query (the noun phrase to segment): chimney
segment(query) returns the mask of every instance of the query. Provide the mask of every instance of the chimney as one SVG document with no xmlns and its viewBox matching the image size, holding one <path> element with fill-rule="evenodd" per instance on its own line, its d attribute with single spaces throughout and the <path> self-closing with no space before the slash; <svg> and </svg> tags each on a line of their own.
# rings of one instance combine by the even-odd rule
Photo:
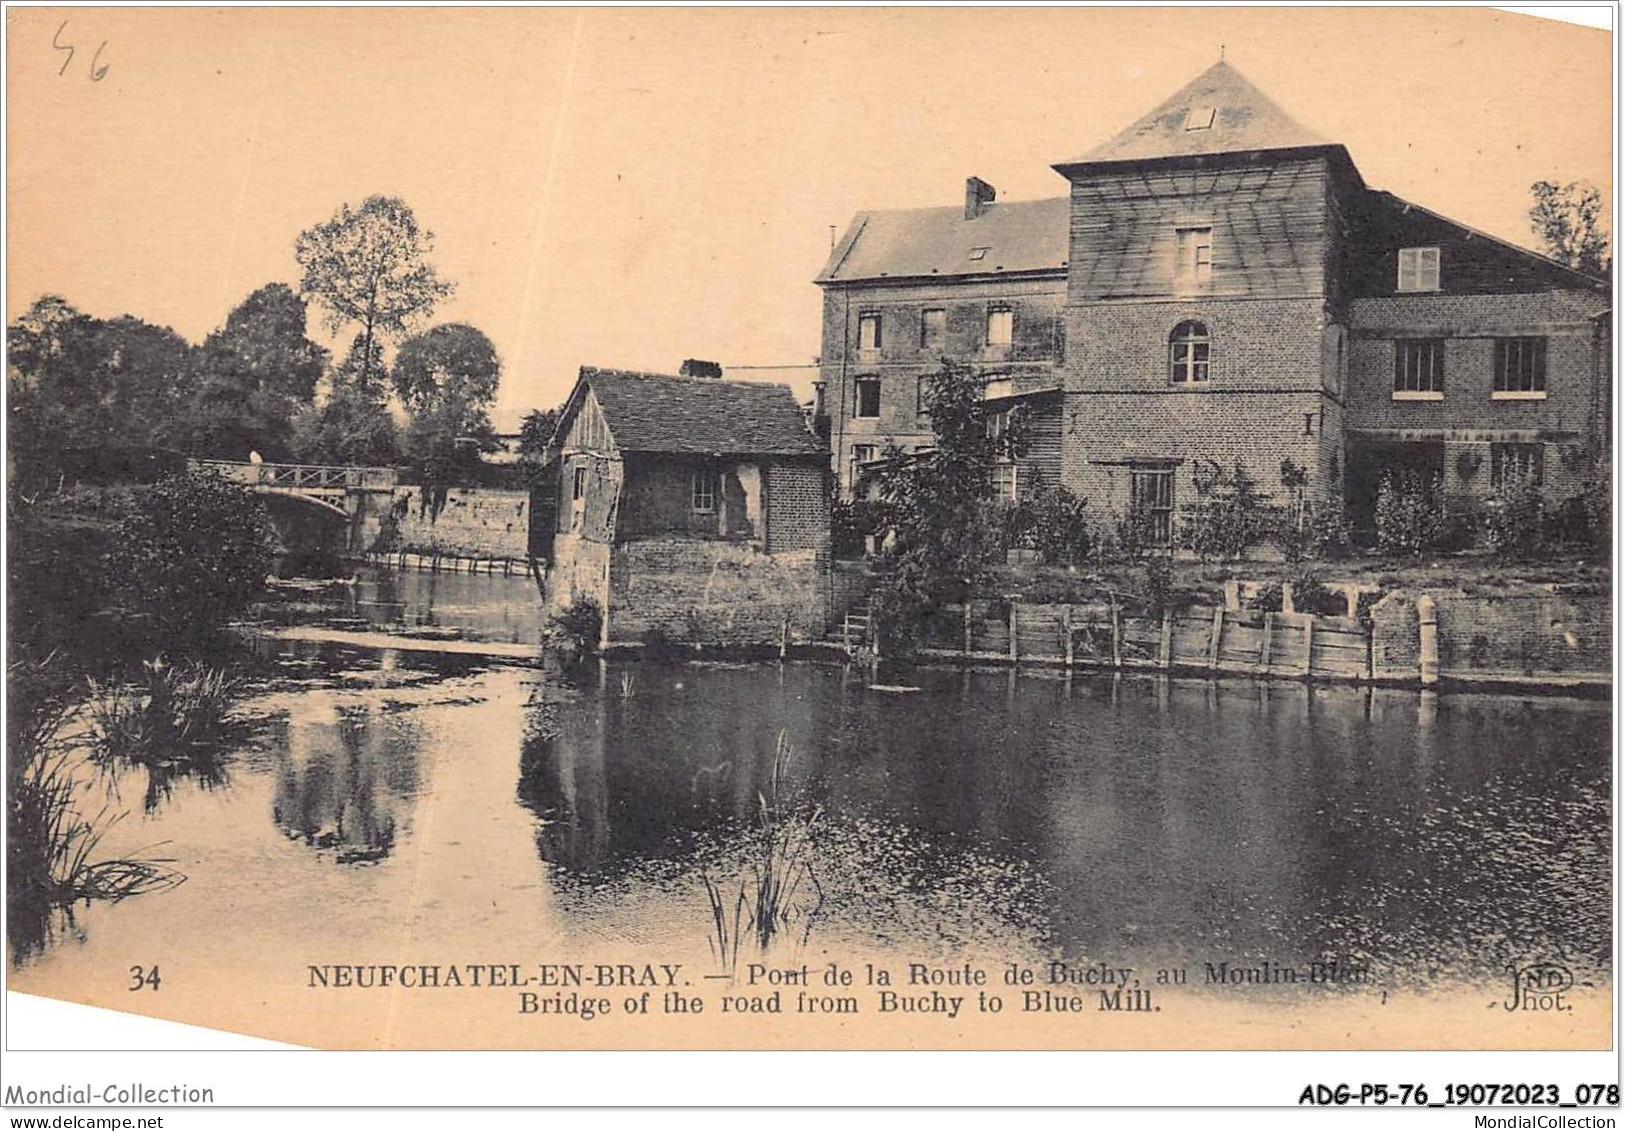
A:
<svg viewBox="0 0 1625 1131">
<path fill-rule="evenodd" d="M 975 176 L 970 176 L 965 183 L 965 198 L 964 219 L 969 220 L 975 219 L 985 211 L 988 206 L 994 203 L 996 196 L 996 189 L 991 185 Z"/>
<path fill-rule="evenodd" d="M 723 370 L 720 364 L 713 361 L 692 358 L 683 360 L 679 370 L 679 375 L 688 378 L 705 378 L 720 379 L 723 375 Z"/>
</svg>

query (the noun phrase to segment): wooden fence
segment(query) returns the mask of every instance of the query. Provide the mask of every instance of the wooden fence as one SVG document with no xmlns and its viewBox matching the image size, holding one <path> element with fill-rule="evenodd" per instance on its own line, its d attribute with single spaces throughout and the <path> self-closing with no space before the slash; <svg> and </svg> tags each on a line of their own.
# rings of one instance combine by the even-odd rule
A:
<svg viewBox="0 0 1625 1131">
<path fill-rule="evenodd" d="M 1198 606 L 1164 613 L 1160 619 L 1124 615 L 1120 607 L 1102 604 L 1060 605 L 976 601 L 941 609 L 927 627 L 924 653 L 930 656 L 1084 667 L 1196 670 L 1336 680 L 1371 680 L 1374 676 L 1370 626 L 1353 618 L 1227 609 L 1221 606 Z"/>
</svg>

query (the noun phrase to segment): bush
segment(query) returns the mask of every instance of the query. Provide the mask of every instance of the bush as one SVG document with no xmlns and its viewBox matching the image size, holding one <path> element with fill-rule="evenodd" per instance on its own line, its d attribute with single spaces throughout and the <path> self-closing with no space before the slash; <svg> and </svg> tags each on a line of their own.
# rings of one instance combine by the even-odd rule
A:
<svg viewBox="0 0 1625 1131">
<path fill-rule="evenodd" d="M 865 541 L 867 536 L 879 533 L 884 524 L 884 512 L 881 503 L 865 500 L 849 502 L 837 501 L 831 507 L 831 554 L 837 560 L 852 560 L 864 557 L 866 548 Z"/>
<path fill-rule="evenodd" d="M 1229 472 L 1207 460 L 1194 476 L 1198 501 L 1182 508 L 1181 542 L 1203 560 L 1240 558 L 1253 545 L 1268 535 L 1275 524 L 1273 511 L 1240 461 Z"/>
<path fill-rule="evenodd" d="M 1545 544 L 1547 521 L 1544 499 L 1540 487 L 1531 480 L 1523 480 L 1506 487 L 1488 502 L 1484 512 L 1484 537 L 1486 547 L 1498 556 L 1527 557 L 1537 554 Z"/>
<path fill-rule="evenodd" d="M 554 632 L 578 650 L 585 651 L 596 647 L 601 637 L 603 620 L 601 606 L 592 596 L 579 595 L 567 606 L 553 615 L 550 622 Z"/>
<path fill-rule="evenodd" d="M 1146 561 L 1144 569 L 1144 595 L 1151 617 L 1159 617 L 1171 607 L 1173 594 L 1173 580 L 1171 559 L 1165 556 L 1152 556 Z"/>
<path fill-rule="evenodd" d="M 1398 483 L 1391 474 L 1385 474 L 1379 484 L 1375 509 L 1377 547 L 1385 553 L 1419 556 L 1427 550 L 1439 548 L 1446 530 L 1439 479 L 1435 477 L 1423 487 Z"/>
<path fill-rule="evenodd" d="M 1284 521 L 1280 533 L 1280 543 L 1288 561 L 1335 558 L 1346 552 L 1353 542 L 1353 526 L 1344 500 L 1330 499 L 1319 502 L 1306 502 L 1299 510 L 1297 521 Z"/>
<path fill-rule="evenodd" d="M 119 586 L 118 600 L 125 608 L 150 617 L 163 636 L 174 638 L 194 637 L 217 628 L 225 619 L 243 609 L 261 590 L 274 562 L 271 530 L 261 500 L 248 490 L 211 475 L 170 476 L 134 498 L 132 511 L 119 525 L 108 565 Z"/>
<path fill-rule="evenodd" d="M 1095 546 L 1087 501 L 1064 487 L 1045 485 L 1038 488 L 1016 503 L 1004 505 L 1002 516 L 1002 538 L 1005 549 L 1029 549 L 1038 551 L 1045 564 L 1074 566 L 1088 558 Z"/>
</svg>

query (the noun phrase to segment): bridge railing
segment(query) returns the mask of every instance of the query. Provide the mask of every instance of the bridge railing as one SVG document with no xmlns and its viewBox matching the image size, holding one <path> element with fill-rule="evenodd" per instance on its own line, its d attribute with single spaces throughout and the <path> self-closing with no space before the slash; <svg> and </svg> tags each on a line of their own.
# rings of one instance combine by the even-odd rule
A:
<svg viewBox="0 0 1625 1131">
<path fill-rule="evenodd" d="M 209 460 L 188 460 L 189 470 L 217 474 L 231 481 L 251 486 L 294 490 L 307 489 L 391 489 L 397 485 L 398 474 L 394 468 L 333 465 L 316 465 L 242 462 Z"/>
</svg>

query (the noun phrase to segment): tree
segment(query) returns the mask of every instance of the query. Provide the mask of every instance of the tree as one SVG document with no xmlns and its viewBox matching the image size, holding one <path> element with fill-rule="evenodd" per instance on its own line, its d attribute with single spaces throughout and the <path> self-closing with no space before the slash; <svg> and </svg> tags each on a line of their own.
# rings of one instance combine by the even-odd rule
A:
<svg viewBox="0 0 1625 1131">
<path fill-rule="evenodd" d="M 521 460 L 534 463 L 542 462 L 557 426 L 559 409 L 533 409 L 525 415 L 521 424 L 519 439 L 519 453 Z"/>
<path fill-rule="evenodd" d="M 1601 277 L 1609 275 L 1611 268 L 1610 237 L 1606 224 L 1607 211 L 1598 189 L 1584 180 L 1560 185 L 1551 181 L 1539 181 L 1530 186 L 1534 202 L 1529 211 L 1531 226 L 1549 255 L 1574 269 Z"/>
<path fill-rule="evenodd" d="M 879 495 L 891 536 L 883 565 L 887 578 L 876 591 L 875 606 L 889 653 L 907 650 L 921 618 L 939 604 L 962 600 L 986 574 L 988 562 L 1001 543 L 993 508 L 992 471 L 1000 460 L 1017 457 L 1024 448 L 1026 430 L 1018 408 L 1013 410 L 994 428 L 979 376 L 964 364 L 945 359 L 939 372 L 927 376 L 927 408 L 936 438 L 932 451 L 909 455 L 890 448 L 879 478 Z"/>
<path fill-rule="evenodd" d="M 95 453 L 99 456 L 160 442 L 184 397 L 190 343 L 173 331 L 127 315 L 106 321 L 87 316 L 54 294 L 38 299 L 7 331 L 11 450 L 15 464 L 25 475 L 66 467 L 65 453 Z"/>
<path fill-rule="evenodd" d="M 291 423 L 290 444 L 297 458 L 311 462 L 376 466 L 393 465 L 399 454 L 399 431 L 378 386 L 362 384 L 361 373 L 370 365 L 381 370 L 381 348 L 377 342 L 367 343 L 364 334 L 358 334 L 342 362 L 333 369 L 328 378 L 329 393 L 323 402 L 298 411 Z"/>
<path fill-rule="evenodd" d="M 328 351 L 305 336 L 306 304 L 284 283 L 271 283 L 257 289 L 230 313 L 224 326 L 212 333 L 194 353 L 192 387 L 187 406 L 174 431 L 180 445 L 193 454 L 241 460 L 254 450 L 274 460 L 291 456 L 292 421 L 298 410 L 312 403 L 316 386 L 327 364 Z"/>
<path fill-rule="evenodd" d="M 405 334 L 412 324 L 425 317 L 455 289 L 452 283 L 441 279 L 425 258 L 432 249 L 433 233 L 420 228 L 410 208 L 400 198 L 373 195 L 355 209 L 344 202 L 331 219 L 301 232 L 296 243 L 296 257 L 303 270 L 300 293 L 314 298 L 324 307 L 326 327 L 335 334 L 347 325 L 360 323 L 363 344 L 358 380 L 365 391 L 383 371 L 375 361 L 375 347 Z"/>
<path fill-rule="evenodd" d="M 426 488 L 438 488 L 471 477 L 481 452 L 495 448 L 495 435 L 487 414 L 500 382 L 500 362 L 489 338 L 473 326 L 457 323 L 436 326 L 401 343 L 391 373 L 394 388 L 411 417 L 404 438 L 405 452 Z"/>
</svg>

